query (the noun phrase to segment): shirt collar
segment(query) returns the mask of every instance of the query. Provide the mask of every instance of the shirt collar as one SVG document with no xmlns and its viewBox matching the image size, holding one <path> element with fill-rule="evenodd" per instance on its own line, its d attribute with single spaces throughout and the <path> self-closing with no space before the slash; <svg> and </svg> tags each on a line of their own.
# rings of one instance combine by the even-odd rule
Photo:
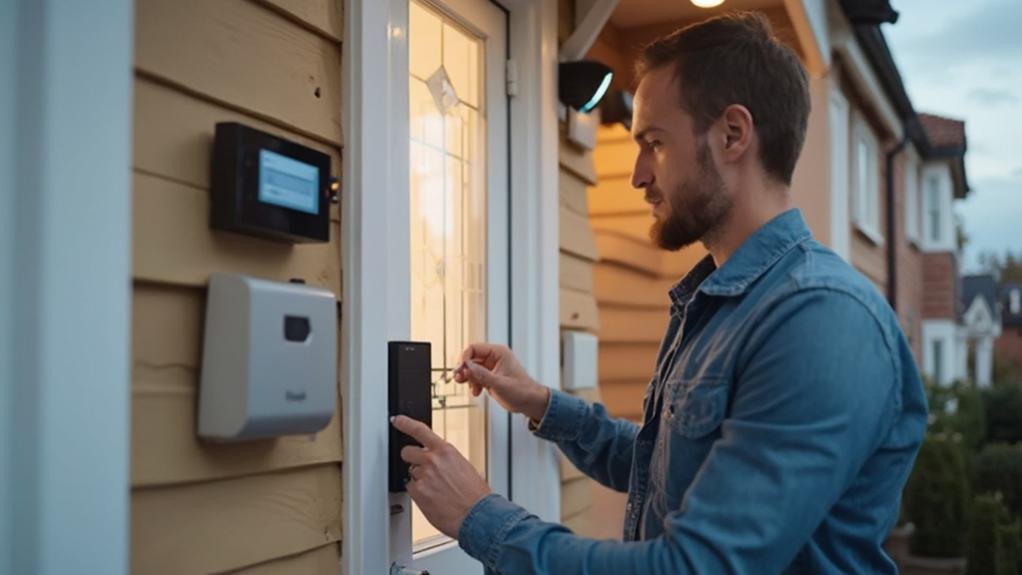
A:
<svg viewBox="0 0 1022 575">
<path fill-rule="evenodd" d="M 799 209 L 791 209 L 775 217 L 752 234 L 718 270 L 711 256 L 707 255 L 679 282 L 668 292 L 675 307 L 683 307 L 696 291 L 701 291 L 707 295 L 734 296 L 743 294 L 750 285 L 792 248 L 810 238 L 811 234 Z"/>
</svg>

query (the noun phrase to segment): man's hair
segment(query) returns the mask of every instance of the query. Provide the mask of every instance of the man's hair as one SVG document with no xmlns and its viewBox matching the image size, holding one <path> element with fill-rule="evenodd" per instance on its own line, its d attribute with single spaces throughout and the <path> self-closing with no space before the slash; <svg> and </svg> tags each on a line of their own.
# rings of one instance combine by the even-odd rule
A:
<svg viewBox="0 0 1022 575">
<path fill-rule="evenodd" d="M 795 52 L 777 40 L 766 17 L 758 12 L 738 12 L 717 17 L 683 28 L 650 43 L 643 50 L 637 64 L 637 78 L 654 69 L 672 66 L 680 89 L 680 105 L 694 118 L 696 134 L 701 136 L 729 105 L 740 104 L 750 111 L 760 142 L 760 159 L 767 173 L 788 186 L 804 141 L 810 107 L 807 75 Z"/>
</svg>

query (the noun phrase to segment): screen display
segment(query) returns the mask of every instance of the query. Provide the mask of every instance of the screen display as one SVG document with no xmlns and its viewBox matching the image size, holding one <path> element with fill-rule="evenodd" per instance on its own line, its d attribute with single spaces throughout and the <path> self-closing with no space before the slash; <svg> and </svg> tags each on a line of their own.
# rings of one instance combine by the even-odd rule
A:
<svg viewBox="0 0 1022 575">
<path fill-rule="evenodd" d="M 297 210 L 315 215 L 319 210 L 319 198 L 318 194 L 319 174 L 317 167 L 268 150 L 262 149 L 259 155 L 259 201 L 286 208 Z"/>
</svg>

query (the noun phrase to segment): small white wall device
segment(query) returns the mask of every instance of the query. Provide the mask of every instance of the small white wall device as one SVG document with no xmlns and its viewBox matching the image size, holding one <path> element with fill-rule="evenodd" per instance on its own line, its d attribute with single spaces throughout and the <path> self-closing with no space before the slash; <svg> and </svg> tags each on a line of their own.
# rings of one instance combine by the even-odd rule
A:
<svg viewBox="0 0 1022 575">
<path fill-rule="evenodd" d="M 565 331 L 562 335 L 563 346 L 562 355 L 563 360 L 562 373 L 562 389 L 570 391 L 598 388 L 598 340 L 596 336 L 590 333 L 578 331 Z"/>
<path fill-rule="evenodd" d="M 234 441 L 288 435 L 316 433 L 327 425 L 335 412 L 337 392 L 337 303 L 330 291 L 304 285 L 299 281 L 280 283 L 233 274 L 213 273 L 210 279 L 207 300 L 199 405 L 198 432 L 200 437 L 220 441 Z"/>
</svg>

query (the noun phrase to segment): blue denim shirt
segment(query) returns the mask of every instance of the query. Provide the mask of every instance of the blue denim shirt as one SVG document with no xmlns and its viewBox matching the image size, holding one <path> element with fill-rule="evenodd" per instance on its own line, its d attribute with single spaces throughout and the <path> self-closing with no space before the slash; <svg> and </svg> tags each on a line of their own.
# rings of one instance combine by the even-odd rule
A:
<svg viewBox="0 0 1022 575">
<path fill-rule="evenodd" d="M 623 541 L 600 541 L 576 536 L 565 527 L 543 521 L 498 495 L 488 495 L 472 508 L 458 533 L 461 546 L 490 570 L 505 573 L 672 574 L 695 573 L 897 573 L 897 569 L 881 546 L 898 515 L 900 496 L 926 429 L 927 405 L 912 354 L 891 308 L 872 285 L 832 251 L 813 240 L 799 211 L 793 209 L 778 216 L 751 236 L 718 270 L 708 256 L 671 290 L 670 321 L 645 399 L 643 425 L 608 417 L 604 407 L 555 391 L 536 435 L 554 441 L 580 470 L 609 488 L 628 493 Z"/>
</svg>

